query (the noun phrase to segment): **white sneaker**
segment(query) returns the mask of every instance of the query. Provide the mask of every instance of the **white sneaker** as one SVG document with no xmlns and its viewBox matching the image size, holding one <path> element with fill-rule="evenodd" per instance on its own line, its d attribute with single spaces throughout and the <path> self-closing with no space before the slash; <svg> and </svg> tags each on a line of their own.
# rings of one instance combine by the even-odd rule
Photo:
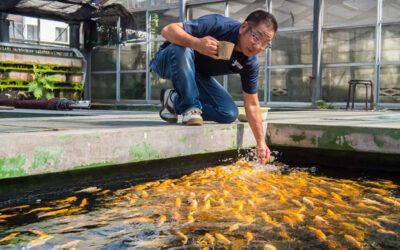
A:
<svg viewBox="0 0 400 250">
<path fill-rule="evenodd" d="M 176 93 L 173 89 L 162 89 L 160 95 L 161 108 L 159 112 L 159 114 L 161 118 L 169 123 L 177 123 L 178 117 L 177 119 L 177 114 L 175 113 L 173 100 L 174 100 Z"/>
<path fill-rule="evenodd" d="M 184 114 L 183 115 L 182 123 L 186 125 L 201 125 L 203 124 L 203 120 L 201 116 L 202 113 L 201 110 L 197 109 L 193 109 L 188 111 Z"/>
</svg>

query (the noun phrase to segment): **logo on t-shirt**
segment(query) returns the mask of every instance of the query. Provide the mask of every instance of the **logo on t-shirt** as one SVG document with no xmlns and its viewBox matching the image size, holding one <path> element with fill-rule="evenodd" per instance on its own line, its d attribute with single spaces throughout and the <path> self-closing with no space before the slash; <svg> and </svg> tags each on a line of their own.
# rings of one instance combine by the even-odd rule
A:
<svg viewBox="0 0 400 250">
<path fill-rule="evenodd" d="M 236 60 L 235 59 L 232 65 L 234 67 L 236 67 L 241 70 L 242 68 L 243 70 L 243 66 Z"/>
</svg>

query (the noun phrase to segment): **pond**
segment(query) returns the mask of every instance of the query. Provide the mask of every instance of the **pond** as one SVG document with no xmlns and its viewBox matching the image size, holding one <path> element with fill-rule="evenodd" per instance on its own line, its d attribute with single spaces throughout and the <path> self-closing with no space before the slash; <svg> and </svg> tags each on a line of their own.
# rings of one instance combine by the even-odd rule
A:
<svg viewBox="0 0 400 250">
<path fill-rule="evenodd" d="M 39 200 L 33 204 L 25 204 L 0 209 L 0 248 L 9 249 L 61 249 L 70 248 L 87 249 L 91 248 L 112 249 L 138 248 L 147 249 L 177 248 L 200 249 L 224 248 L 235 249 L 245 248 L 264 249 L 332 249 L 342 248 L 353 249 L 400 249 L 400 199 L 398 195 L 399 188 L 396 182 L 385 179 L 353 177 L 330 177 L 321 173 L 315 168 L 294 168 L 278 163 L 261 166 L 245 161 L 238 161 L 229 165 L 210 167 L 173 179 L 156 180 L 113 189 L 102 189 L 94 186 L 80 190 L 71 195 L 54 200 L 43 201 Z"/>
</svg>

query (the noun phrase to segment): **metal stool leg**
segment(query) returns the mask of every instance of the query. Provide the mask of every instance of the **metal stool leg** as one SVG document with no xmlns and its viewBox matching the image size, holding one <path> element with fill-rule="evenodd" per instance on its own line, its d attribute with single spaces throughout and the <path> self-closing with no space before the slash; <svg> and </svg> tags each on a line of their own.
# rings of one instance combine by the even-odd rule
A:
<svg viewBox="0 0 400 250">
<path fill-rule="evenodd" d="M 371 84 L 371 110 L 374 110 L 374 86 L 372 81 Z"/>
<path fill-rule="evenodd" d="M 353 88 L 352 99 L 352 109 L 354 109 L 355 96 L 356 88 L 356 84 L 353 84 Z"/>
<path fill-rule="evenodd" d="M 352 84 L 349 83 L 348 91 L 348 95 L 347 100 L 346 110 L 348 110 L 350 101 L 351 89 Z"/>
<path fill-rule="evenodd" d="M 368 111 L 368 85 L 365 85 L 366 95 L 365 103 L 366 111 Z"/>
</svg>

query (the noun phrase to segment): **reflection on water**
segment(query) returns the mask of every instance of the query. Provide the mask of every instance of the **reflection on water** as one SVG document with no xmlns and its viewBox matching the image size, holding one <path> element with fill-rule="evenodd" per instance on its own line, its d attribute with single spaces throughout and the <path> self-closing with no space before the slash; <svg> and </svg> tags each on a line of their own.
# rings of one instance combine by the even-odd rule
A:
<svg viewBox="0 0 400 250">
<path fill-rule="evenodd" d="M 400 249 L 400 199 L 392 194 L 399 187 L 386 179 L 377 181 L 340 179 L 316 176 L 301 170 L 284 170 L 280 167 L 269 165 L 265 167 L 253 166 L 249 163 L 240 161 L 233 165 L 210 168 L 176 179 L 149 182 L 114 191 L 104 190 L 94 187 L 82 190 L 73 196 L 37 205 L 25 205 L 0 210 L 0 247 L 11 248 L 63 249 L 68 248 L 106 248 L 110 249 L 135 247 L 150 248 L 230 248 L 284 249 L 303 248 L 316 249 L 337 248 Z"/>
</svg>

